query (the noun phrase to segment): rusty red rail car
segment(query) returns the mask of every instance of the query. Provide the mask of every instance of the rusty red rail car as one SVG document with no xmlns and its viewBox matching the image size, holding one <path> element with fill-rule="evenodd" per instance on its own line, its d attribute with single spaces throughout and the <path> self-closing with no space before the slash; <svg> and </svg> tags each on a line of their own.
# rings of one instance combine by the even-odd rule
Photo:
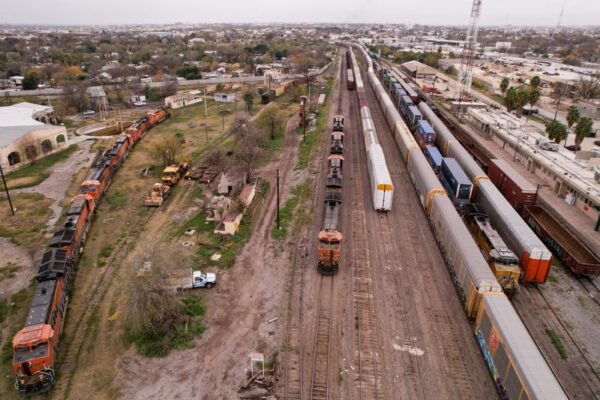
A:
<svg viewBox="0 0 600 400">
<path fill-rule="evenodd" d="M 542 240 L 569 268 L 573 273 L 590 277 L 594 277 L 600 275 L 600 260 L 590 251 L 572 234 L 566 229 L 542 206 L 523 206 L 523 218 Z"/>
</svg>

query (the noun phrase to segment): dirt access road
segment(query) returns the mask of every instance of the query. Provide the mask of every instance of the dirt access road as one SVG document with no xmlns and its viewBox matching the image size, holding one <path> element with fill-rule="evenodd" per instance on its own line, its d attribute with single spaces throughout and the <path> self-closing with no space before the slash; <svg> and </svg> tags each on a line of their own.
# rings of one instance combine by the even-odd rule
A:
<svg viewBox="0 0 600 400">
<path fill-rule="evenodd" d="M 286 278 L 288 257 L 270 237 L 276 210 L 275 185 L 275 170 L 279 167 L 282 203 L 289 197 L 291 190 L 303 177 L 304 173 L 293 169 L 297 163 L 297 150 L 300 137 L 294 132 L 298 122 L 296 116 L 288 121 L 284 146 L 277 160 L 254 173 L 270 181 L 271 189 L 257 217 L 252 236 L 237 259 L 232 271 L 225 274 L 207 298 L 206 330 L 194 349 L 174 352 L 162 359 L 147 359 L 136 354 L 133 347 L 118 363 L 121 378 L 114 384 L 120 391 L 122 398 L 135 399 L 232 399 L 237 397 L 236 390 L 245 377 L 245 371 L 249 369 L 248 353 L 252 351 L 268 351 L 279 346 L 273 333 L 278 327 L 279 323 L 270 324 L 266 321 L 279 314 L 280 301 L 286 288 L 282 284 Z"/>
</svg>

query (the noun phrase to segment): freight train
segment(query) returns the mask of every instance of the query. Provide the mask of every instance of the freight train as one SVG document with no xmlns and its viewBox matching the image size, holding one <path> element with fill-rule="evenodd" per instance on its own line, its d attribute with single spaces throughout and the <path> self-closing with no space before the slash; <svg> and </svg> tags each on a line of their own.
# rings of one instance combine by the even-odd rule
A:
<svg viewBox="0 0 600 400">
<path fill-rule="evenodd" d="M 375 210 L 380 211 L 389 211 L 392 207 L 393 194 L 394 188 L 385 159 L 383 151 L 379 143 L 375 127 L 368 104 L 366 91 L 354 52 L 350 49 L 350 57 L 352 62 L 356 84 L 356 88 L 360 109 L 362 130 L 367 154 L 367 163 L 370 180 L 373 203 Z"/>
<path fill-rule="evenodd" d="M 373 62 L 361 46 L 353 45 L 360 50 L 368 65 L 368 79 L 393 134 L 425 213 L 430 223 L 468 317 L 474 320 L 473 329 L 488 368 L 503 399 L 568 399 L 564 391 L 509 301 L 480 251 L 427 160 L 422 150 L 403 120 L 373 69 Z M 437 145 L 446 152 L 448 147 Z M 437 135 L 440 133 L 432 123 Z"/>
<path fill-rule="evenodd" d="M 63 228 L 54 234 L 39 264 L 36 278 L 38 283 L 34 295 L 24 326 L 12 339 L 13 354 L 12 369 L 15 376 L 15 387 L 20 393 L 30 396 L 46 392 L 50 389 L 56 378 L 56 362 L 60 344 L 60 335 L 66 314 L 69 294 L 73 281 L 77 263 L 91 225 L 93 215 L 98 203 L 110 184 L 112 178 L 119 168 L 131 149 L 149 129 L 170 117 L 169 109 L 161 107 L 137 121 L 117 141 L 112 149 L 105 151 L 88 176 L 81 185 L 80 193 L 72 199 Z"/>
<path fill-rule="evenodd" d="M 445 155 L 456 159 L 473 183 L 476 192 L 475 201 L 482 205 L 494 225 L 511 249 L 518 255 L 522 272 L 521 281 L 527 283 L 544 283 L 549 273 L 551 262 L 552 254 L 509 203 L 480 167 L 438 117 L 425 102 L 421 102 L 418 106 L 424 117 L 432 126 L 436 132 L 436 145 Z"/>
<path fill-rule="evenodd" d="M 338 270 L 341 259 L 341 248 L 343 237 L 340 224 L 343 180 L 342 182 L 343 156 L 343 147 L 338 146 L 343 142 L 344 131 L 335 130 L 331 135 L 331 143 L 330 154 L 327 161 L 328 173 L 326 179 L 325 210 L 322 230 L 318 233 L 317 260 L 317 268 L 320 273 L 326 275 L 334 275 Z M 344 125 L 344 121 L 343 116 L 338 115 L 334 117 L 334 129 Z"/>
</svg>

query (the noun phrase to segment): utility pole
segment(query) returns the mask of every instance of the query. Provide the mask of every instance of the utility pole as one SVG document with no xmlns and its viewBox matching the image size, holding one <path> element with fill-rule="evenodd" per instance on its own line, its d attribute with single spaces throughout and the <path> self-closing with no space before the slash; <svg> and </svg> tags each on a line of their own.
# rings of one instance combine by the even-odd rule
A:
<svg viewBox="0 0 600 400">
<path fill-rule="evenodd" d="M 13 216 L 15 215 L 15 211 L 13 206 L 9 191 L 5 178 L 2 167 L 1 163 L 0 166 L 0 173 L 2 180 L 6 193 L 10 208 Z"/>
<path fill-rule="evenodd" d="M 277 228 L 279 231 L 280 227 L 280 199 L 279 184 L 279 180 L 280 176 L 279 173 L 279 169 L 277 169 L 276 174 L 276 186 L 277 200 Z"/>
<path fill-rule="evenodd" d="M 207 92 L 205 87 L 204 92 L 204 100 L 205 118 L 205 138 L 206 144 L 208 141 L 208 123 L 207 104 Z"/>
</svg>

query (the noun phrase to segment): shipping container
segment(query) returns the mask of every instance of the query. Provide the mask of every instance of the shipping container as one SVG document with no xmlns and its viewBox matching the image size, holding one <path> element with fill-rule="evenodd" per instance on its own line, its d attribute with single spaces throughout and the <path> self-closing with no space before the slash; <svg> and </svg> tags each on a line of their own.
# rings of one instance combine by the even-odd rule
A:
<svg viewBox="0 0 600 400">
<path fill-rule="evenodd" d="M 436 146 L 431 145 L 425 146 L 424 153 L 426 158 L 436 174 L 439 174 L 440 172 L 443 157 L 439 151 Z"/>
<path fill-rule="evenodd" d="M 408 106 L 406 112 L 406 116 L 409 127 L 413 132 L 414 130 L 415 132 L 418 121 L 422 119 L 422 115 L 421 113 L 416 106 L 412 105 L 414 106 Z"/>
<path fill-rule="evenodd" d="M 566 229 L 553 217 L 552 217 L 544 207 L 527 205 L 523 207 L 523 216 L 525 220 L 534 231 L 553 252 L 560 259 L 577 275 L 584 275 L 592 278 L 600 275 L 600 260 L 590 251 L 572 234 Z"/>
<path fill-rule="evenodd" d="M 408 109 L 409 107 L 414 105 L 410 97 L 408 96 L 402 96 L 400 99 L 400 110 L 403 115 L 406 116 L 408 112 Z"/>
<path fill-rule="evenodd" d="M 459 207 L 470 201 L 473 188 L 473 185 L 456 160 L 451 158 L 443 158 L 440 173 L 440 180 L 454 204 Z"/>
<path fill-rule="evenodd" d="M 492 159 L 488 167 L 488 175 L 491 180 L 512 206 L 518 211 L 522 210 L 523 206 L 535 204 L 537 192 L 537 186 L 531 183 L 511 166 L 507 161 L 500 159 Z"/>
<path fill-rule="evenodd" d="M 423 120 L 418 120 L 416 127 L 416 134 L 417 140 L 421 148 L 425 148 L 426 145 L 430 145 L 434 143 L 435 137 L 435 132 L 431 126 L 427 121 Z"/>
<path fill-rule="evenodd" d="M 505 295 L 501 293 L 494 294 L 487 293 L 483 295 L 482 306 L 479 311 L 474 328 L 476 337 L 482 351 L 486 363 L 503 399 L 556 400 L 568 400 L 566 395 L 528 331 Z"/>
</svg>

